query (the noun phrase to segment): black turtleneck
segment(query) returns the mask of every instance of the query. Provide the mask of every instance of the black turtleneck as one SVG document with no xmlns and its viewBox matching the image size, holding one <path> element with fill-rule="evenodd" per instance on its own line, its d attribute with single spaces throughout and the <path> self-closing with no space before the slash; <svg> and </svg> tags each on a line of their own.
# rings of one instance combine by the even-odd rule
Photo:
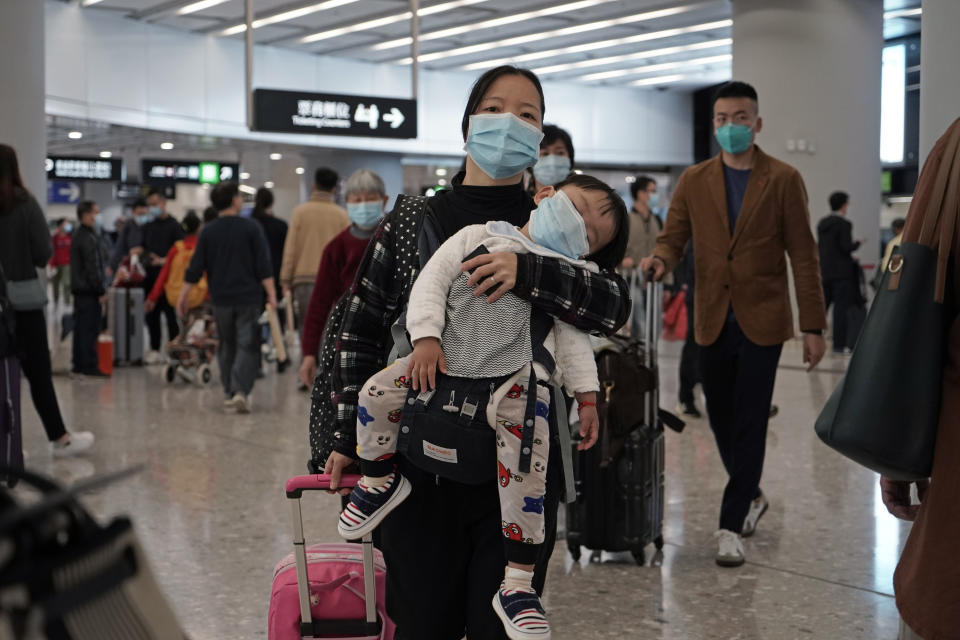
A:
<svg viewBox="0 0 960 640">
<path fill-rule="evenodd" d="M 434 218 L 439 224 L 446 239 L 450 237 L 466 226 L 500 220 L 508 222 L 516 226 L 523 226 L 528 222 L 530 212 L 535 208 L 533 198 L 523 189 L 521 181 L 514 185 L 502 186 L 467 186 L 462 184 L 466 173 L 462 171 L 451 180 L 453 189 L 440 192 L 429 201 L 430 208 L 435 214 Z"/>
</svg>

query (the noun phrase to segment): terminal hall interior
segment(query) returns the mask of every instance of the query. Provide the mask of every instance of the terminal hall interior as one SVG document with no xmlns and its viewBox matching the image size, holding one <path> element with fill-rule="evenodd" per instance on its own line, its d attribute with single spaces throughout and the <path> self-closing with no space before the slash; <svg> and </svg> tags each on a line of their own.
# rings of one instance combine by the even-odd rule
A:
<svg viewBox="0 0 960 640">
<path fill-rule="evenodd" d="M 960 0 L 1 0 L 0 5 L 0 498 L 0 639 L 377 638 L 382 640 L 689 639 L 960 639 L 960 563 L 956 560 L 960 395 L 956 297 L 960 292 L 960 81 Z"/>
</svg>

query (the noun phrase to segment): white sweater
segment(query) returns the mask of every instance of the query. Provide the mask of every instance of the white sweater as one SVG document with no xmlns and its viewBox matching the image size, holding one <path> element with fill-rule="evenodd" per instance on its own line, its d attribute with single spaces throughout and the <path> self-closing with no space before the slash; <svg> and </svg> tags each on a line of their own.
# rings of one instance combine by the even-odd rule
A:
<svg viewBox="0 0 960 640">
<path fill-rule="evenodd" d="M 509 292 L 493 304 L 488 303 L 485 297 L 475 298 L 468 294 L 465 281 L 468 276 L 460 270 L 463 259 L 482 244 L 490 252 L 533 253 L 562 260 L 572 265 L 597 272 L 596 264 L 580 260 L 572 260 L 534 243 L 508 223 L 500 221 L 465 227 L 441 245 L 419 274 L 412 289 L 407 310 L 406 325 L 412 342 L 427 337 L 441 338 L 450 375 L 474 378 L 494 377 L 516 372 L 530 362 L 530 304 Z M 569 393 L 599 391 L 599 385 L 594 354 L 587 334 L 564 322 L 554 319 L 554 325 L 543 345 L 557 362 L 555 380 L 563 384 Z"/>
</svg>

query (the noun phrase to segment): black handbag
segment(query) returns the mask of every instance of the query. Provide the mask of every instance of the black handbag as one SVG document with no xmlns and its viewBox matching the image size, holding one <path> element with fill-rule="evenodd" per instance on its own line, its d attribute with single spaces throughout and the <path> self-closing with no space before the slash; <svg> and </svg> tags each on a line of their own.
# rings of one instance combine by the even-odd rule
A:
<svg viewBox="0 0 960 640">
<path fill-rule="evenodd" d="M 855 461 L 893 480 L 911 481 L 930 477 L 940 409 L 942 373 L 946 349 L 946 334 L 954 305 L 949 262 L 960 203 L 960 125 L 954 124 L 932 186 L 921 176 L 909 216 L 925 216 L 918 236 L 907 220 L 909 232 L 891 261 L 865 323 L 845 375 L 818 417 L 815 427 L 818 436 L 831 447 Z"/>
</svg>

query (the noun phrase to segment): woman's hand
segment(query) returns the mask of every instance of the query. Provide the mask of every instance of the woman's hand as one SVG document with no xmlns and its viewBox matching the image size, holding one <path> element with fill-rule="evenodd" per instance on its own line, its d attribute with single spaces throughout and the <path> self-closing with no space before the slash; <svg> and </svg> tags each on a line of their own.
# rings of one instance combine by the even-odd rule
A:
<svg viewBox="0 0 960 640">
<path fill-rule="evenodd" d="M 910 489 L 911 482 L 892 480 L 881 476 L 880 483 L 883 503 L 891 514 L 900 519 L 908 521 L 914 521 L 921 506 L 911 504 Z M 929 480 L 921 480 L 916 482 L 918 497 L 922 504 L 929 487 Z"/>
<path fill-rule="evenodd" d="M 416 341 L 413 352 L 410 357 L 407 372 L 407 378 L 410 382 L 414 390 L 424 391 L 436 388 L 436 371 L 439 365 L 440 372 L 447 374 L 447 367 L 439 339 L 432 337 L 426 337 Z"/>
<path fill-rule="evenodd" d="M 516 284 L 518 258 L 515 253 L 499 252 L 480 255 L 462 264 L 461 269 L 465 272 L 474 271 L 468 280 L 468 286 L 475 287 L 473 296 L 481 296 L 494 286 L 498 287 L 496 291 L 489 295 L 488 302 L 493 303 L 509 291 L 513 289 Z"/>
<path fill-rule="evenodd" d="M 308 355 L 303 357 L 303 361 L 299 370 L 299 376 L 302 383 L 308 387 L 312 387 L 314 382 L 318 366 L 316 356 Z"/>
<path fill-rule="evenodd" d="M 352 490 L 350 488 L 338 489 L 342 473 L 354 465 L 355 461 L 351 458 L 335 451 L 330 454 L 324 468 L 324 474 L 330 475 L 330 489 L 327 493 L 338 493 L 345 496 L 350 494 Z"/>
</svg>

